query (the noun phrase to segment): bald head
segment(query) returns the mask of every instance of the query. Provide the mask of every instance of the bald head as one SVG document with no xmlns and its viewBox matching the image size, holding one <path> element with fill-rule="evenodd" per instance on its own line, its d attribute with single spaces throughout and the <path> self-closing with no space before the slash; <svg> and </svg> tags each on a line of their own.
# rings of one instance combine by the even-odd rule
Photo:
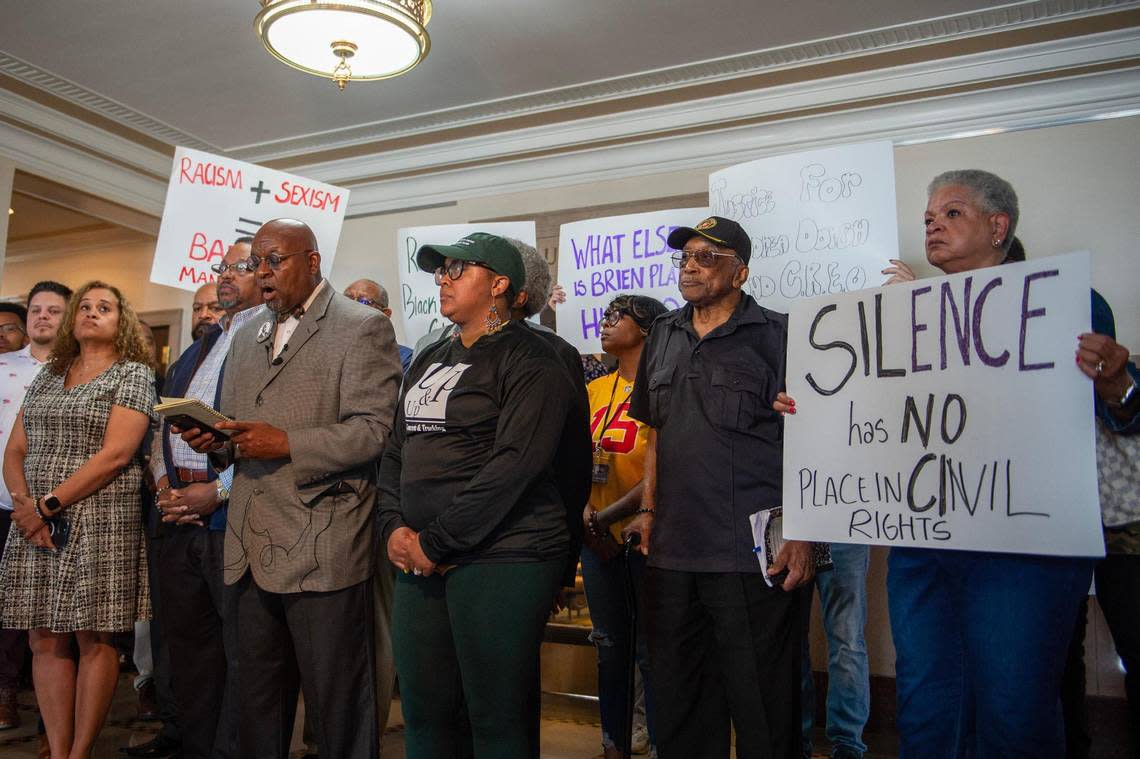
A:
<svg viewBox="0 0 1140 759">
<path fill-rule="evenodd" d="M 315 236 L 307 224 L 293 219 L 282 218 L 269 221 L 260 227 L 253 239 L 251 257 L 258 262 L 256 271 L 257 279 L 265 304 L 275 312 L 284 313 L 301 305 L 321 282 L 320 257 Z"/>
<path fill-rule="evenodd" d="M 391 311 L 389 307 L 389 297 L 385 288 L 375 281 L 368 279 L 358 279 L 344 289 L 344 296 L 380 311 L 391 317 Z"/>
</svg>

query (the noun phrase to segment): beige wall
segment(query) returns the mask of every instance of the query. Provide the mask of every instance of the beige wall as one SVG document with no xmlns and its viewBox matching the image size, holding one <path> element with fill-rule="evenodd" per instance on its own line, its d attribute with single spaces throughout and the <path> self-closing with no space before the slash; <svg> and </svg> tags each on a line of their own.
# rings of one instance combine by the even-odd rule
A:
<svg viewBox="0 0 1140 759">
<path fill-rule="evenodd" d="M 939 172 L 953 168 L 985 168 L 1009 179 L 1020 195 L 1022 214 L 1019 234 L 1032 258 L 1084 249 L 1093 251 L 1093 283 L 1114 307 L 1121 341 L 1140 354 L 1140 299 L 1134 294 L 1140 278 L 1140 216 L 1133 207 L 1140 196 L 1140 172 L 1136 171 L 1136 155 L 1140 154 L 1140 116 L 1088 123 L 899 147 L 895 152 L 900 247 L 903 258 L 925 274 L 933 273 L 923 257 L 922 226 L 926 184 Z M 377 279 L 394 293 L 399 292 L 395 248 L 398 227 L 452 223 L 707 191 L 708 169 L 679 172 L 461 201 L 456 206 L 347 219 L 331 278 L 340 288 L 362 275 Z M 393 304 L 397 335 L 403 336 L 399 305 Z"/>
<path fill-rule="evenodd" d="M 3 270 L 3 278 L 0 284 L 0 297 L 26 293 L 36 282 L 47 279 L 56 280 L 74 288 L 92 279 L 99 279 L 119 287 L 136 311 L 140 313 L 180 308 L 183 313 L 181 347 L 189 345 L 189 324 L 192 293 L 150 283 L 149 278 L 154 248 L 153 242 L 133 245 L 85 252 L 72 255 L 56 255 L 20 261 L 8 261 Z"/>
<path fill-rule="evenodd" d="M 8 211 L 10 204 L 15 168 L 15 164 L 0 156 L 0 273 L 3 272 L 9 219 Z"/>
</svg>

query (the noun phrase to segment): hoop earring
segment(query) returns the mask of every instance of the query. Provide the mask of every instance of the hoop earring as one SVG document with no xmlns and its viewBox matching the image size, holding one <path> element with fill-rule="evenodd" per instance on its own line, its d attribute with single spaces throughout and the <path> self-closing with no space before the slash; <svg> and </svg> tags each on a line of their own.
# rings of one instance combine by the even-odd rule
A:
<svg viewBox="0 0 1140 759">
<path fill-rule="evenodd" d="M 496 306 L 493 302 L 490 307 L 488 316 L 484 320 L 484 324 L 487 330 L 488 334 L 493 334 L 502 329 L 505 323 L 500 317 Z"/>
</svg>

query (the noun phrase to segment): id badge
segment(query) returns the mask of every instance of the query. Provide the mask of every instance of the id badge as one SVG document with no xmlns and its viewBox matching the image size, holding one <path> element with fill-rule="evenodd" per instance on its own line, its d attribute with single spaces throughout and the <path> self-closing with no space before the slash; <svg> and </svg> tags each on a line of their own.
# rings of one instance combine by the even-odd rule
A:
<svg viewBox="0 0 1140 759">
<path fill-rule="evenodd" d="M 594 450 L 593 455 L 593 459 L 591 481 L 594 483 L 603 484 L 607 483 L 613 454 L 599 447 Z"/>
</svg>

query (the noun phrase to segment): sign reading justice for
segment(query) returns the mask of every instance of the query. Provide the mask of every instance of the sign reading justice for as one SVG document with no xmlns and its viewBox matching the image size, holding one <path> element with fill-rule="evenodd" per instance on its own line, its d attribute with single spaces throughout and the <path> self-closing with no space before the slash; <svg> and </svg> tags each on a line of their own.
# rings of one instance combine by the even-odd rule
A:
<svg viewBox="0 0 1140 759">
<path fill-rule="evenodd" d="M 276 218 L 292 218 L 308 224 L 316 236 L 322 259 L 321 267 L 324 274 L 331 272 L 349 196 L 348 190 L 252 164 L 185 148 L 177 148 L 153 261 L 150 281 L 190 291 L 216 279 L 210 266 L 221 261 L 230 245 L 239 237 L 252 236 L 263 223 Z"/>
<path fill-rule="evenodd" d="M 1078 336 L 1090 325 L 1090 278 L 1088 253 L 1072 254 L 792 303 L 789 319 L 787 390 L 797 401 L 797 415 L 786 417 L 783 500 L 786 536 L 819 541 L 1074 556 L 1103 556 L 1095 453 L 1092 385 L 1073 363 Z"/>
</svg>

